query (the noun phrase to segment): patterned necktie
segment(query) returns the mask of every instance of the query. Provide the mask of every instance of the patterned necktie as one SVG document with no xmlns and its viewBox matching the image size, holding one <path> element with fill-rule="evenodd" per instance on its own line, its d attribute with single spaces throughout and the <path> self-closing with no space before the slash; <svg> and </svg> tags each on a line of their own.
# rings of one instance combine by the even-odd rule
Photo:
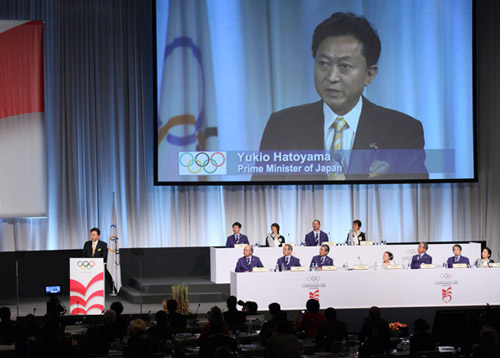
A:
<svg viewBox="0 0 500 358">
<path fill-rule="evenodd" d="M 325 260 L 325 257 L 322 257 L 321 260 L 321 265 L 323 265 Z"/>
<path fill-rule="evenodd" d="M 319 241 L 318 234 L 319 233 L 316 233 L 315 240 L 316 245 L 318 245 L 318 239 Z"/>
<path fill-rule="evenodd" d="M 459 258 L 457 255 L 455 258 L 455 259 L 456 264 L 459 260 Z"/>
<path fill-rule="evenodd" d="M 343 148 L 343 138 L 342 136 L 345 129 L 349 128 L 349 126 L 343 117 L 337 117 L 334 122 L 330 127 L 330 129 L 334 129 L 335 132 L 332 144 L 330 148 L 331 152 L 341 151 Z M 342 170 L 341 172 L 336 172 L 329 174 L 328 179 L 331 180 L 345 180 L 345 176 Z M 342 164 L 345 169 L 345 162 L 342 157 Z"/>
<path fill-rule="evenodd" d="M 236 242 L 238 245 L 239 241 L 239 235 L 235 235 L 236 239 Z"/>
<path fill-rule="evenodd" d="M 250 265 L 250 261 L 251 261 L 249 257 L 247 257 L 247 264 Z"/>
<path fill-rule="evenodd" d="M 287 267 L 289 264 L 290 258 L 288 257 L 287 256 L 285 260 L 286 262 Z"/>
<path fill-rule="evenodd" d="M 417 260 L 418 261 L 420 261 L 421 257 L 421 255 L 418 255 Z"/>
<path fill-rule="evenodd" d="M 94 256 L 95 255 L 96 243 L 97 242 L 93 242 L 92 245 L 92 256 Z"/>
</svg>

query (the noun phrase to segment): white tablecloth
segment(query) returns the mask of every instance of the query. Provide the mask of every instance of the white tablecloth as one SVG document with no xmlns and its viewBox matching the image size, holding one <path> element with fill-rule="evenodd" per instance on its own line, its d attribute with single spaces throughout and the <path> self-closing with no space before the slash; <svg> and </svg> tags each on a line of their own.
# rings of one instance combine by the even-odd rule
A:
<svg viewBox="0 0 500 358">
<path fill-rule="evenodd" d="M 373 306 L 386 307 L 464 306 L 471 305 L 500 304 L 500 285 L 496 284 L 500 278 L 500 268 L 480 269 L 473 268 L 469 269 L 432 269 L 410 270 L 344 271 L 288 272 L 238 273 L 231 272 L 231 294 L 236 296 L 239 300 L 257 302 L 259 309 L 266 309 L 271 302 L 278 302 L 283 309 L 304 309 L 308 298 L 318 298 L 322 308 L 332 307 L 345 309 L 350 308 L 365 308 Z"/>
<path fill-rule="evenodd" d="M 380 266 L 384 251 L 389 251 L 393 253 L 394 257 L 394 263 L 399 264 L 407 264 L 416 253 L 418 244 L 389 245 L 359 246 L 331 246 L 329 256 L 333 258 L 335 265 L 342 266 L 345 262 L 351 267 L 361 262 L 366 265 L 374 265 L 376 260 Z M 243 256 L 243 248 L 216 248 L 212 247 L 210 250 L 211 268 L 211 281 L 215 283 L 230 283 L 230 272 L 235 270 L 236 264 L 238 259 Z M 277 259 L 282 256 L 282 248 L 254 247 L 254 255 L 259 257 L 265 267 L 271 268 L 275 268 Z M 433 257 L 433 263 L 440 265 L 453 255 L 452 248 L 454 244 L 435 244 L 429 246 L 428 254 Z M 302 266 L 309 267 L 312 257 L 319 254 L 319 247 L 303 247 L 299 246 L 294 248 L 293 255 L 299 258 Z M 463 249 L 462 254 L 469 258 L 472 264 L 480 256 L 480 243 L 460 243 Z"/>
</svg>

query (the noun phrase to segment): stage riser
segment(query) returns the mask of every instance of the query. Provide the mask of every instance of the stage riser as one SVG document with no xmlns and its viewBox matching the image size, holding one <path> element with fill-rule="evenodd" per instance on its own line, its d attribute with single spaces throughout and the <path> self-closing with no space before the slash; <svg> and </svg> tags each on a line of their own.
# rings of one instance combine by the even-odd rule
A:
<svg viewBox="0 0 500 358">
<path fill-rule="evenodd" d="M 229 294 L 224 294 L 220 292 L 206 292 L 204 293 L 190 293 L 189 298 L 190 302 L 202 303 L 213 302 L 222 302 L 226 300 Z M 140 304 L 140 295 L 139 291 L 133 288 L 129 287 L 124 287 L 120 292 L 120 296 L 132 303 L 136 304 Z M 163 299 L 168 299 L 172 298 L 171 292 L 167 293 L 149 294 L 143 294 L 143 298 L 142 296 L 143 303 L 158 303 L 160 306 Z"/>
<path fill-rule="evenodd" d="M 159 294 L 170 293 L 173 285 L 180 284 L 184 284 L 188 286 L 188 291 L 189 295 L 194 294 L 208 292 L 219 292 L 229 294 L 229 285 L 217 285 L 209 282 L 207 278 L 207 283 L 203 284 L 197 284 L 189 283 L 189 280 L 184 281 L 180 281 L 172 283 L 157 283 L 153 284 L 143 283 L 142 288 L 144 294 Z M 139 291 L 141 285 L 138 278 L 131 278 L 129 286 Z"/>
</svg>

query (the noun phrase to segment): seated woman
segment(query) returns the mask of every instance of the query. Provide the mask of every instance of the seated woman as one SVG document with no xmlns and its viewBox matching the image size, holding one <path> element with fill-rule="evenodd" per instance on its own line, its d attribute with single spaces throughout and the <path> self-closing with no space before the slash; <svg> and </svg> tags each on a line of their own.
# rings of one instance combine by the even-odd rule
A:
<svg viewBox="0 0 500 358">
<path fill-rule="evenodd" d="M 265 240 L 265 247 L 282 247 L 285 242 L 285 238 L 281 235 L 279 233 L 280 228 L 278 224 L 276 223 L 272 223 L 271 228 L 272 232 L 268 234 Z"/>
<path fill-rule="evenodd" d="M 349 245 L 359 245 L 361 241 L 366 241 L 366 238 L 364 233 L 360 231 L 362 224 L 360 220 L 354 220 L 352 224 L 352 230 L 349 231 L 346 242 Z"/>
<path fill-rule="evenodd" d="M 491 258 L 491 249 L 487 247 L 485 247 L 482 251 L 481 255 L 481 259 L 478 262 L 478 267 L 485 268 L 489 268 L 490 264 L 495 262 Z"/>
<path fill-rule="evenodd" d="M 383 256 L 382 269 L 387 269 L 393 259 L 393 255 L 391 252 L 387 251 L 383 253 Z"/>
</svg>

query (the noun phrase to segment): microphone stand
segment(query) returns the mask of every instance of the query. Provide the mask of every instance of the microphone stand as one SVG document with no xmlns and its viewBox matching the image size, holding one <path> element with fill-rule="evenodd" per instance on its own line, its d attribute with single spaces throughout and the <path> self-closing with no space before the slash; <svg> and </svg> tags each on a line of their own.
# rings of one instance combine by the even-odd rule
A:
<svg viewBox="0 0 500 358">
<path fill-rule="evenodd" d="M 200 326 L 198 324 L 197 314 L 201 304 L 199 303 L 196 310 L 194 319 L 195 318 L 191 324 L 192 327 L 196 327 Z"/>
</svg>

